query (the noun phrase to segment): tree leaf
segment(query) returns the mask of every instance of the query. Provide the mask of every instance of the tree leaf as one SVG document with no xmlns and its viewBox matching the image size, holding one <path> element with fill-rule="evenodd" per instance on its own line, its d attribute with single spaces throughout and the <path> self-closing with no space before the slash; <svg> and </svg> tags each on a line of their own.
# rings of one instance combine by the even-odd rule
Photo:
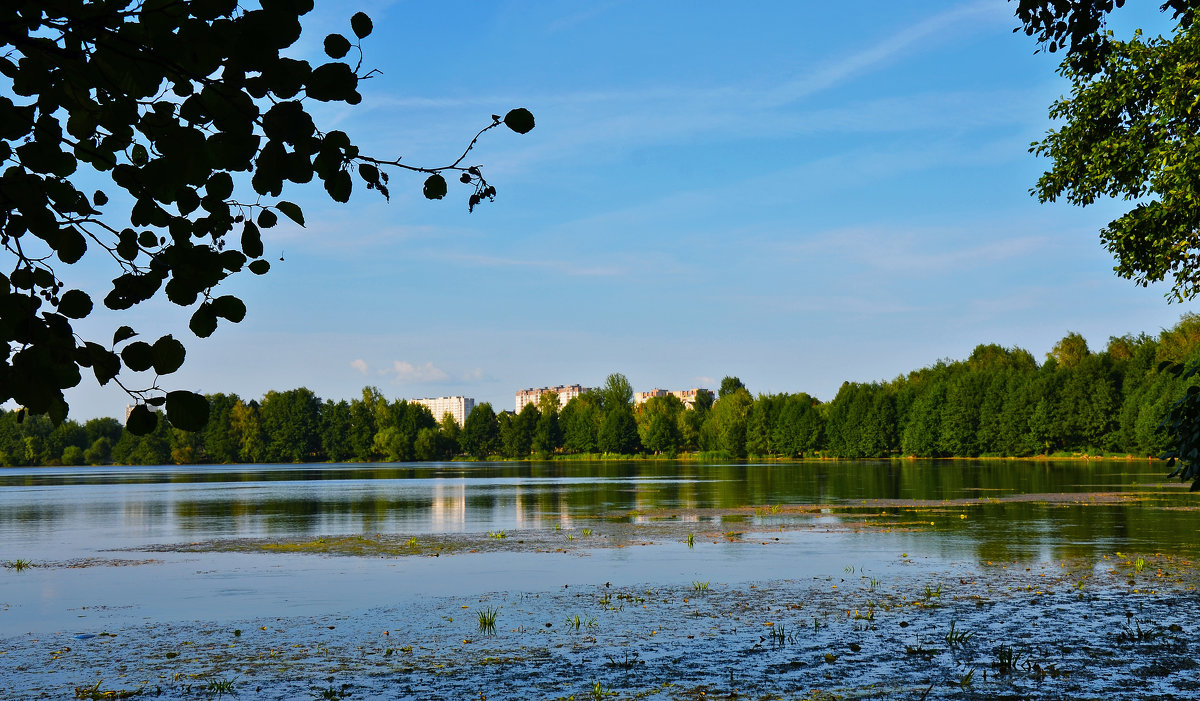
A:
<svg viewBox="0 0 1200 701">
<path fill-rule="evenodd" d="M 65 316 L 74 319 L 82 319 L 88 316 L 94 307 L 91 299 L 84 291 L 73 289 L 62 294 L 58 306 L 58 311 Z"/>
<path fill-rule="evenodd" d="M 154 362 L 154 358 L 152 348 L 150 344 L 140 341 L 136 341 L 126 346 L 121 352 L 121 358 L 125 366 L 136 372 L 144 371 L 150 368 Z"/>
<path fill-rule="evenodd" d="M 138 334 L 129 326 L 125 326 L 123 325 L 118 328 L 113 337 L 113 346 Z"/>
<path fill-rule="evenodd" d="M 260 259 L 251 262 L 248 266 L 249 270 L 256 275 L 262 275 L 268 272 L 270 268 L 269 262 L 265 260 Z"/>
<path fill-rule="evenodd" d="M 166 407 L 167 417 L 172 426 L 182 430 L 194 432 L 203 428 L 208 421 L 210 408 L 208 400 L 202 395 L 187 391 L 173 391 L 166 394 Z"/>
<path fill-rule="evenodd" d="M 186 353 L 184 346 L 169 334 L 158 339 L 152 346 L 153 356 L 153 364 L 155 372 L 161 376 L 175 372 L 183 364 Z"/>
<path fill-rule="evenodd" d="M 324 42 L 324 49 L 326 54 L 332 58 L 339 59 L 345 56 L 351 48 L 351 44 L 343 35 L 332 33 L 325 37 Z"/>
<path fill-rule="evenodd" d="M 447 193 L 447 183 L 443 176 L 435 173 L 427 178 L 423 187 L 423 193 L 426 198 L 431 200 L 442 199 Z"/>
<path fill-rule="evenodd" d="M 533 129 L 535 125 L 535 121 L 531 112 L 524 108 L 515 108 L 507 113 L 504 118 L 504 124 L 517 133 L 522 134 L 527 133 Z"/>
<path fill-rule="evenodd" d="M 198 307 L 191 317 L 189 323 L 189 327 L 196 336 L 203 338 L 210 336 L 217 329 L 217 317 L 211 303 L 205 302 Z"/>
<path fill-rule="evenodd" d="M 366 38 L 373 31 L 373 24 L 369 16 L 362 12 L 357 12 L 351 18 L 351 26 L 356 36 L 360 39 Z"/>
<path fill-rule="evenodd" d="M 138 436 L 147 435 L 154 431 L 157 424 L 158 418 L 157 414 L 149 409 L 145 404 L 139 404 L 132 409 L 126 422 L 125 428 L 132 434 Z"/>
<path fill-rule="evenodd" d="M 236 297 L 231 295 L 227 295 L 216 298 L 212 303 L 212 307 L 215 314 L 232 322 L 237 323 L 243 320 L 246 313 L 246 307 L 243 301 Z"/>
<path fill-rule="evenodd" d="M 304 228 L 305 224 L 302 210 L 299 206 L 291 202 L 285 201 L 281 201 L 276 204 L 276 208 L 282 213 L 290 219 Z"/>
</svg>

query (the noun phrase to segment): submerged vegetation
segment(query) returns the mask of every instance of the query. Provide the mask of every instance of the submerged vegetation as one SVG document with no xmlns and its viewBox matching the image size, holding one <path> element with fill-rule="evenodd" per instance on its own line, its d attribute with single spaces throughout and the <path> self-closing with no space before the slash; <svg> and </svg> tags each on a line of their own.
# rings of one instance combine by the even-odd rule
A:
<svg viewBox="0 0 1200 701">
<path fill-rule="evenodd" d="M 478 404 L 461 427 L 447 416 L 438 421 L 423 404 L 386 400 L 378 389 L 369 387 L 354 401 L 322 400 L 306 388 L 270 393 L 257 401 L 224 394 L 209 395 L 210 420 L 202 431 L 189 434 L 160 421 L 154 433 L 140 437 L 127 433 L 115 419 L 94 419 L 82 425 L 68 420 L 55 428 L 45 416 L 30 416 L 19 422 L 16 412 L 0 413 L 0 465 L 40 465 L 390 461 L 448 460 L 457 457 L 514 459 L 675 457 L 686 453 L 698 459 L 788 458 L 947 457 L 1065 455 L 1158 455 L 1170 446 L 1162 423 L 1172 405 L 1200 380 L 1159 369 L 1160 363 L 1185 363 L 1200 359 L 1200 316 L 1189 315 L 1161 334 L 1114 337 L 1096 353 L 1079 334 L 1067 333 L 1040 364 L 1029 351 L 997 345 L 978 345 L 965 361 L 942 361 L 885 382 L 845 383 L 833 399 L 825 403 L 805 393 L 753 395 L 736 377 L 726 377 L 716 395 L 701 391 L 692 407 L 671 396 L 655 397 L 635 407 L 629 382 L 619 373 L 560 408 L 553 400 L 497 414 L 489 403 Z"/>
</svg>

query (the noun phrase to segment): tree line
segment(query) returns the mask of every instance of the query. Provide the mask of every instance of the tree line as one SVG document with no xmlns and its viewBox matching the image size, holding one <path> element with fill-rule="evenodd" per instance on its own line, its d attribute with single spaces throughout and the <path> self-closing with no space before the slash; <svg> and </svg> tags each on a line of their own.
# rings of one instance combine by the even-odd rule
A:
<svg viewBox="0 0 1200 701">
<path fill-rule="evenodd" d="M 1111 337 L 1103 350 L 1094 353 L 1080 334 L 1067 333 L 1040 364 L 1028 351 L 991 344 L 977 346 L 965 361 L 944 360 L 885 382 L 844 382 L 833 400 L 824 403 L 806 393 L 752 394 L 737 377 L 725 377 L 716 396 L 703 390 L 690 407 L 674 396 L 655 397 L 635 407 L 630 382 L 618 372 L 560 408 L 557 395 L 547 394 L 518 412 L 496 412 L 488 402 L 476 405 L 461 427 L 448 415 L 435 418 L 423 404 L 385 398 L 378 388 L 368 387 L 354 400 L 323 400 L 306 388 L 268 393 L 259 400 L 245 400 L 233 394 L 207 394 L 211 419 L 201 431 L 187 432 L 161 420 L 151 434 L 136 436 L 111 417 L 54 425 L 44 416 L 20 416 L 14 411 L 0 413 L 0 463 L 6 466 L 384 461 L 391 462 L 500 457 L 514 459 L 602 455 L 617 456 L 698 454 L 716 459 L 830 457 L 834 458 L 1024 456 L 1072 453 L 1156 455 L 1169 447 L 1162 421 L 1170 406 L 1200 381 L 1159 370 L 1163 362 L 1186 363 L 1200 360 L 1200 316 L 1186 314 L 1177 325 L 1156 335 Z"/>
</svg>

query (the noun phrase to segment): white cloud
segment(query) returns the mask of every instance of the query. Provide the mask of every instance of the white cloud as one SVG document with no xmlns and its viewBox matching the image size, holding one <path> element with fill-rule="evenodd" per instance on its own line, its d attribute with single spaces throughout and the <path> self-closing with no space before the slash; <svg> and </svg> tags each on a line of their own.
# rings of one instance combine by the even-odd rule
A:
<svg viewBox="0 0 1200 701">
<path fill-rule="evenodd" d="M 396 382 L 434 382 L 448 379 L 447 373 L 430 362 L 419 365 L 414 365 L 406 361 L 394 361 L 392 370 L 384 372 L 394 375 Z"/>
<path fill-rule="evenodd" d="M 350 367 L 365 375 L 368 371 L 368 366 L 364 359 L 359 358 L 354 360 L 350 362 Z"/>
</svg>

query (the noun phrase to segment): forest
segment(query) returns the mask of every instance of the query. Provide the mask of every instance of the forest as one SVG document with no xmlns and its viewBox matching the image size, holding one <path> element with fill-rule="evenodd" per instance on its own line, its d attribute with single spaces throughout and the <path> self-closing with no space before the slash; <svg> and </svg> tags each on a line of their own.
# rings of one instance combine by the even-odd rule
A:
<svg viewBox="0 0 1200 701">
<path fill-rule="evenodd" d="M 1162 421 L 1170 406 L 1198 382 L 1159 370 L 1161 362 L 1190 363 L 1200 360 L 1200 316 L 1189 314 L 1160 334 L 1112 337 L 1103 350 L 1093 351 L 1078 333 L 1066 334 L 1040 362 L 1025 349 L 979 344 L 966 360 L 943 360 L 885 382 L 844 382 L 828 403 L 804 393 L 752 395 L 737 377 L 725 377 L 717 394 L 703 393 L 691 408 L 672 396 L 654 398 L 635 407 L 632 388 L 625 376 L 614 372 L 602 385 L 559 407 L 556 396 L 544 395 L 539 406 L 528 404 L 519 412 L 495 412 L 489 403 L 477 404 L 461 427 L 448 415 L 435 418 L 424 405 L 388 399 L 377 388 L 367 387 L 353 400 L 323 400 L 304 387 L 246 400 L 231 394 L 207 394 L 211 418 L 202 430 L 188 433 L 161 419 L 152 433 L 140 437 L 127 432 L 116 419 L 67 420 L 55 427 L 46 416 L 22 416 L 16 411 L 0 412 L 0 466 L 55 466 L 59 465 L 437 461 L 455 459 L 546 459 L 576 457 L 694 456 L 703 459 L 952 457 L 1024 457 L 1042 455 L 1157 455 L 1167 447 Z"/>
</svg>

